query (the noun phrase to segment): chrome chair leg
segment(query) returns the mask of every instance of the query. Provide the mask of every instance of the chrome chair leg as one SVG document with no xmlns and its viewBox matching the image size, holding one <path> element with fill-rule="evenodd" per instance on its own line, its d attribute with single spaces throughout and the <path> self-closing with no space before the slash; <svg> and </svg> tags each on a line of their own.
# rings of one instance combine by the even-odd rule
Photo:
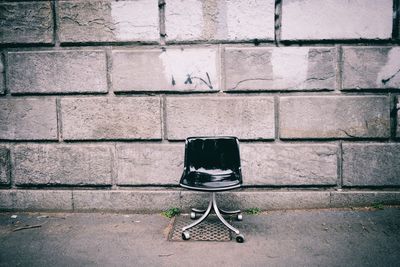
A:
<svg viewBox="0 0 400 267">
<path fill-rule="evenodd" d="M 217 216 L 226 227 L 227 227 L 238 235 L 240 234 L 239 230 L 235 228 L 226 221 L 221 214 L 219 210 L 216 202 L 215 193 L 212 193 L 212 197 L 213 205 L 214 210 Z"/>
<path fill-rule="evenodd" d="M 211 196 L 210 198 L 208 207 L 203 215 L 196 221 L 189 225 L 182 228 L 183 233 L 184 232 L 189 229 L 197 225 L 203 221 L 210 213 L 213 206 L 213 200 Z"/>
</svg>

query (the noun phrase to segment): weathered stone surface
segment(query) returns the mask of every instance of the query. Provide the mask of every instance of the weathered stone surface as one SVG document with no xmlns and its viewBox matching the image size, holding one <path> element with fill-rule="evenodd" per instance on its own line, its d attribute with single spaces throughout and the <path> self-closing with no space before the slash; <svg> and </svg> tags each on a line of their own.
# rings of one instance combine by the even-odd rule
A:
<svg viewBox="0 0 400 267">
<path fill-rule="evenodd" d="M 392 191 L 332 191 L 331 194 L 331 208 L 350 207 L 354 207 L 358 206 L 362 207 L 369 206 L 376 204 L 391 205 L 400 205 L 400 192 Z"/>
<path fill-rule="evenodd" d="M 53 19 L 51 5 L 50 1 L 44 2 L 22 2 L 16 3 L 1 1 L 4 3 L 0 3 L 0 44 L 19 43 L 53 43 Z"/>
<path fill-rule="evenodd" d="M 397 131 L 396 136 L 399 137 L 400 137 L 400 96 L 397 96 L 397 102 L 396 106 L 397 112 Z"/>
<path fill-rule="evenodd" d="M 111 98 L 89 97 L 87 98 L 65 98 L 61 100 L 61 109 L 63 124 L 63 138 L 66 140 L 94 140 L 117 139 L 161 139 L 161 102 L 159 97 L 121 97 Z"/>
<path fill-rule="evenodd" d="M 0 95 L 3 95 L 5 92 L 5 86 L 4 71 L 5 73 L 4 67 L 2 54 L 0 52 Z"/>
<path fill-rule="evenodd" d="M 285 47 L 281 48 L 225 48 L 225 90 L 303 90 L 328 89 L 333 90 L 336 84 L 335 63 L 336 54 L 334 48 Z"/>
<path fill-rule="evenodd" d="M 180 199 L 178 190 L 106 190 L 108 191 L 100 190 L 75 190 L 73 193 L 74 208 L 78 211 L 124 211 L 147 212 L 157 212 L 168 209 L 172 207 L 179 207 Z"/>
<path fill-rule="evenodd" d="M 295 96 L 291 97 L 280 97 L 280 137 L 285 139 L 310 138 L 388 138 L 390 135 L 389 99 L 385 96 L 327 96 L 323 97 L 319 96 Z"/>
<path fill-rule="evenodd" d="M 115 0 L 107 1 L 92 1 L 83 0 L 79 1 L 60 1 L 58 4 L 59 28 L 60 42 L 108 42 L 127 41 L 156 42 L 159 38 L 159 30 L 158 5 L 157 1 L 140 0 L 132 1 L 121 1 Z"/>
<path fill-rule="evenodd" d="M 356 144 L 343 144 L 343 184 L 346 186 L 400 186 L 400 144 L 394 143 L 390 144 L 386 143 L 377 143 L 373 144 L 369 143 L 365 144 L 360 143 Z"/>
<path fill-rule="evenodd" d="M 375 89 L 392 88 L 396 89 L 400 88 L 400 47 L 348 47 L 343 49 L 343 89 Z"/>
<path fill-rule="evenodd" d="M 337 145 L 331 145 L 308 144 L 290 145 L 255 144 L 241 144 L 241 157 L 243 178 L 246 185 L 333 185 L 337 183 Z"/>
<path fill-rule="evenodd" d="M 254 190 L 247 190 L 225 192 L 217 195 L 217 201 L 219 206 L 225 209 L 241 209 L 243 210 L 256 207 L 263 210 L 299 209 L 322 208 L 330 208 L 330 195 L 329 191 L 300 191 L 302 190 L 288 191 Z M 181 208 L 188 211 L 190 207 L 206 206 L 208 203 L 208 194 L 189 191 L 182 191 L 181 196 Z"/>
<path fill-rule="evenodd" d="M 9 150 L 5 147 L 0 147 L 0 184 L 9 184 L 10 182 L 10 163 Z"/>
<path fill-rule="evenodd" d="M 318 0 L 284 0 L 282 3 L 282 13 L 281 40 L 309 40 L 332 39 L 390 39 L 392 31 L 392 0 L 383 0 L 379 1 L 373 0 L 325 0 L 323 4 Z"/>
<path fill-rule="evenodd" d="M 208 202 L 208 194 L 190 191 L 164 190 L 74 190 L 71 195 L 71 190 L 0 190 L 0 210 L 46 210 L 65 211 L 72 210 L 73 204 L 76 211 L 122 211 L 145 212 L 157 212 L 173 207 L 178 207 L 187 211 L 192 207 L 206 206 Z M 257 207 L 264 210 L 296 209 L 354 207 L 359 206 L 370 206 L 374 204 L 396 205 L 400 204 L 400 192 L 392 191 L 325 191 L 321 192 L 311 191 L 290 191 L 252 190 L 248 189 L 235 192 L 217 194 L 218 205 L 227 209 L 245 209 Z"/>
<path fill-rule="evenodd" d="M 232 136 L 236 136 L 240 139 L 274 139 L 275 134 L 274 115 L 274 101 L 272 97 L 168 97 L 166 101 L 167 125 L 167 133 L 168 139 L 177 139 L 181 140 L 191 136 L 216 136 L 221 135 Z"/>
<path fill-rule="evenodd" d="M 101 145 L 49 145 L 30 144 L 32 145 L 18 145 L 14 148 L 13 157 L 14 168 L 13 173 L 13 180 L 18 185 L 107 185 L 111 184 L 111 168 L 112 162 L 111 149 L 109 146 Z"/>
<path fill-rule="evenodd" d="M 0 190 L 0 210 L 11 210 L 13 207 L 13 201 L 15 193 L 15 190 L 11 190 L 5 189 L 7 190 Z"/>
<path fill-rule="evenodd" d="M 219 0 L 168 0 L 166 6 L 166 32 L 168 41 L 183 41 L 206 40 L 229 40 L 231 41 L 240 40 L 263 39 L 274 40 L 274 13 L 275 9 L 273 0 L 255 1 Z"/>
<path fill-rule="evenodd" d="M 112 76 L 114 91 L 210 91 L 219 89 L 219 75 L 218 50 L 214 48 L 198 48 L 176 49 L 171 48 L 165 51 L 159 50 L 136 50 L 113 51 L 113 61 Z"/>
<path fill-rule="evenodd" d="M 117 163 L 118 169 L 117 180 L 117 184 L 122 185 L 147 185 L 151 184 L 162 185 L 178 185 L 183 171 L 184 148 L 184 144 L 144 144 L 135 143 L 131 144 L 117 145 Z"/>
<path fill-rule="evenodd" d="M 47 51 L 25 52 L 14 52 L 8 53 L 8 64 L 7 83 L 10 91 L 15 94 L 32 93 L 44 93 L 48 94 L 57 93 L 68 93 L 107 92 L 106 67 L 106 59 L 104 51 L 92 50 L 78 51 L 71 50 L 67 51 Z"/>
<path fill-rule="evenodd" d="M 72 211 L 72 194 L 71 190 L 0 190 L 0 210 L 13 210 L 36 211 Z"/>
<path fill-rule="evenodd" d="M 25 99 L 0 99 L 0 139 L 9 140 L 57 140 L 57 127 L 56 104 L 55 99 Z"/>
</svg>

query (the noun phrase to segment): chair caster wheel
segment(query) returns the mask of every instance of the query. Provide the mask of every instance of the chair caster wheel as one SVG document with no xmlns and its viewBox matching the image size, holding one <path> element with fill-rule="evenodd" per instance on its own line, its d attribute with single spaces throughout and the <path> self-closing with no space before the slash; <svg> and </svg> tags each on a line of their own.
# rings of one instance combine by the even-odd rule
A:
<svg viewBox="0 0 400 267">
<path fill-rule="evenodd" d="M 190 218 L 193 220 L 196 219 L 196 213 L 195 212 L 191 212 L 190 214 Z"/>
<path fill-rule="evenodd" d="M 189 232 L 185 231 L 183 232 L 182 233 L 182 239 L 185 240 L 189 240 L 190 239 L 190 235 Z"/>
<path fill-rule="evenodd" d="M 236 236 L 236 241 L 239 243 L 243 243 L 244 241 L 244 236 L 241 234 L 240 234 Z"/>
<path fill-rule="evenodd" d="M 243 217 L 242 213 L 238 213 L 240 214 L 237 214 L 237 219 L 238 221 L 242 221 L 243 219 Z"/>
</svg>

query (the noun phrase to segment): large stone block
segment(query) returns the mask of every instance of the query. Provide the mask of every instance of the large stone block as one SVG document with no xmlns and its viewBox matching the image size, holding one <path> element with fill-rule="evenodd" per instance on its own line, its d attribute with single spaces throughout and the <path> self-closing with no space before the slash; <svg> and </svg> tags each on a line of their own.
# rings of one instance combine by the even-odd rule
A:
<svg viewBox="0 0 400 267">
<path fill-rule="evenodd" d="M 177 185 L 183 172 L 184 144 L 143 144 L 135 143 L 130 145 L 125 144 L 117 146 L 117 163 L 118 169 L 117 180 L 117 184 L 122 185 Z"/>
<path fill-rule="evenodd" d="M 14 163 L 13 178 L 14 182 L 18 185 L 110 185 L 112 173 L 112 154 L 111 147 L 106 145 L 84 145 L 78 144 L 68 145 L 32 144 L 30 145 L 19 145 L 15 146 L 13 154 L 13 165 Z"/>
<path fill-rule="evenodd" d="M 71 190 L 0 190 L 0 210 L 12 210 L 35 211 L 72 211 L 72 194 Z"/>
<path fill-rule="evenodd" d="M 274 139 L 275 135 L 274 100 L 272 97 L 168 97 L 166 101 L 167 127 L 167 133 L 168 139 L 176 139 L 181 140 L 191 136 L 216 136 L 221 135 L 232 136 L 236 136 L 240 139 Z"/>
<path fill-rule="evenodd" d="M 282 5 L 281 40 L 310 40 L 333 39 L 390 39 L 392 32 L 392 0 L 326 0 L 322 3 L 318 0 L 283 0 Z"/>
<path fill-rule="evenodd" d="M 3 57 L 1 53 L 0 54 L 0 95 L 3 95 L 5 92 L 5 83 L 4 74 L 5 70 L 3 61 Z"/>
<path fill-rule="evenodd" d="M 10 182 L 10 161 L 9 150 L 5 147 L 0 147 L 0 184 L 9 184 Z"/>
<path fill-rule="evenodd" d="M 280 126 L 280 137 L 286 139 L 290 139 L 313 138 L 317 139 L 332 138 L 388 138 L 390 135 L 390 124 L 389 99 L 385 96 L 295 96 L 291 97 L 280 97 L 280 112 L 279 116 Z"/>
<path fill-rule="evenodd" d="M 57 126 L 56 103 L 55 99 L 25 99 L 0 99 L 0 139 L 9 140 L 57 140 Z"/>
<path fill-rule="evenodd" d="M 33 2 L 9 2 L 1 1 L 4 3 L 0 3 L 0 44 L 23 43 L 53 43 L 53 21 L 52 10 L 50 1 L 42 2 L 35 1 Z"/>
<path fill-rule="evenodd" d="M 343 144 L 343 185 L 348 186 L 400 186 L 400 144 L 396 143 L 388 144 L 389 143 L 346 144 Z"/>
<path fill-rule="evenodd" d="M 352 207 L 360 206 L 362 207 L 371 206 L 375 204 L 394 205 L 400 205 L 400 192 L 396 191 L 355 191 L 337 191 L 331 192 L 331 208 Z"/>
<path fill-rule="evenodd" d="M 87 98 L 65 98 L 61 100 L 61 108 L 63 136 L 64 140 L 83 140 L 140 139 L 161 139 L 161 102 L 159 97 L 119 97 L 111 98 L 89 97 Z"/>
<path fill-rule="evenodd" d="M 159 50 L 130 50 L 113 51 L 113 61 L 112 76 L 114 91 L 211 91 L 219 89 L 219 69 L 218 50 L 214 48 L 198 48 L 176 49 L 171 48 L 165 51 Z"/>
<path fill-rule="evenodd" d="M 7 85 L 12 94 L 37 93 L 43 93 L 47 94 L 60 93 L 86 93 L 90 92 L 107 93 L 106 57 L 104 51 L 92 50 L 76 51 L 70 50 L 68 51 L 47 51 L 25 52 L 14 52 L 8 53 L 8 62 Z"/>
<path fill-rule="evenodd" d="M 166 3 L 166 22 L 167 41 L 180 42 L 178 41 L 213 40 L 227 40 L 231 41 L 244 40 L 259 39 L 274 40 L 274 15 L 275 9 L 273 0 L 255 1 L 221 0 L 208 0 L 204 1 L 200 0 L 168 0 Z"/>
<path fill-rule="evenodd" d="M 397 127 L 396 136 L 399 137 L 400 137 L 400 96 L 397 96 L 397 105 L 396 103 L 397 116 L 396 121 L 397 119 Z"/>
<path fill-rule="evenodd" d="M 163 190 L 77 190 L 73 191 L 74 209 L 78 211 L 124 211 L 147 212 L 157 212 L 168 209 L 172 207 L 179 207 L 180 201 L 179 190 Z"/>
<path fill-rule="evenodd" d="M 0 190 L 0 211 L 5 210 L 11 210 L 13 207 L 13 201 L 15 193 L 15 191 L 6 189 L 7 190 Z"/>
<path fill-rule="evenodd" d="M 347 47 L 343 49 L 343 89 L 375 89 L 392 88 L 396 89 L 400 88 L 400 47 Z"/>
<path fill-rule="evenodd" d="M 250 144 L 241 144 L 241 155 L 243 180 L 245 185 L 335 185 L 337 182 L 337 160 L 338 154 L 336 145 L 302 144 L 296 145 Z"/>
<path fill-rule="evenodd" d="M 120 1 L 116 0 L 94 1 L 80 0 L 82 1 L 60 1 L 58 4 L 59 28 L 59 37 L 61 42 L 122 42 L 126 41 L 155 42 L 159 40 L 159 28 L 158 5 L 157 1 L 140 0 L 132 1 Z"/>
<path fill-rule="evenodd" d="M 250 190 L 244 190 L 228 192 L 217 194 L 217 201 L 219 206 L 225 209 L 243 209 L 258 208 L 264 210 L 300 209 L 325 208 L 330 208 L 330 191 L 309 191 L 299 190 L 287 191 L 265 190 L 260 189 L 256 190 L 248 189 Z M 182 209 L 187 210 L 191 207 L 196 207 L 202 204 L 207 205 L 207 195 L 204 193 L 199 193 L 191 191 L 182 191 L 181 196 L 181 205 Z"/>
<path fill-rule="evenodd" d="M 335 89 L 336 79 L 335 61 L 336 55 L 334 48 L 321 48 L 315 47 L 311 48 L 301 47 L 285 47 L 281 48 L 226 48 L 224 65 L 225 73 L 225 90 L 306 90 L 327 89 L 331 90 Z"/>
</svg>

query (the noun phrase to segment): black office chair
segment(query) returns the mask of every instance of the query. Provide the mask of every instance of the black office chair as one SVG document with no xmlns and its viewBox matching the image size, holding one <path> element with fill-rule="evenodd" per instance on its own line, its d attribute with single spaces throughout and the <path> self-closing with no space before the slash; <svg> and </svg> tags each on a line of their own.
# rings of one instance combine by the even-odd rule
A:
<svg viewBox="0 0 400 267">
<path fill-rule="evenodd" d="M 190 235 L 187 230 L 197 225 L 207 218 L 212 209 L 223 224 L 235 233 L 237 242 L 244 243 L 244 236 L 224 219 L 221 214 L 237 215 L 237 220 L 242 220 L 242 215 L 240 210 L 228 211 L 218 208 L 215 196 L 216 192 L 229 190 L 241 187 L 242 183 L 241 166 L 240 162 L 239 143 L 237 137 L 191 137 L 186 139 L 185 150 L 184 170 L 180 182 L 180 186 L 192 190 L 207 192 L 211 192 L 208 208 L 204 210 L 192 208 L 190 218 L 195 219 L 197 214 L 203 214 L 198 220 L 189 225 L 182 228 L 182 238 L 186 240 L 190 239 Z"/>
</svg>

